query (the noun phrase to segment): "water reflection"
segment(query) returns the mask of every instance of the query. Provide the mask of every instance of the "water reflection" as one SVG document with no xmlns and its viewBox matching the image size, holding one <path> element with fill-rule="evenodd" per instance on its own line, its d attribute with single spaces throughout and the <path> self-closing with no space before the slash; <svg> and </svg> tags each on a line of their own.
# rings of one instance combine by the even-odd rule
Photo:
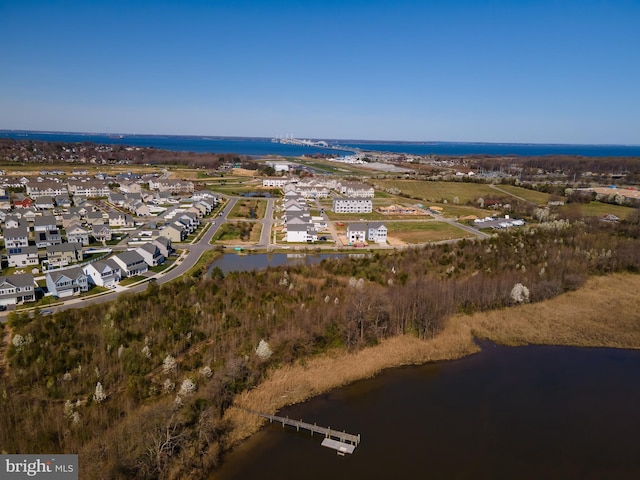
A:
<svg viewBox="0 0 640 480">
<path fill-rule="evenodd" d="M 234 271 L 248 271 L 264 269 L 270 266 L 280 266 L 287 265 L 294 266 L 308 264 L 316 264 L 325 259 L 334 258 L 344 258 L 347 254 L 334 253 L 334 254 L 265 254 L 248 254 L 225 254 L 215 260 L 209 268 L 207 274 L 210 275 L 213 268 L 219 267 L 225 274 Z"/>
</svg>

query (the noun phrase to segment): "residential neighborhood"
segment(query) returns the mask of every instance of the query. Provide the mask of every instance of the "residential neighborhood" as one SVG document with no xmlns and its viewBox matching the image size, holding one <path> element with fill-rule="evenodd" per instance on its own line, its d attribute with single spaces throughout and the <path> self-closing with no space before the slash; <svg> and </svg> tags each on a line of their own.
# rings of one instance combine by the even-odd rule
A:
<svg viewBox="0 0 640 480">
<path fill-rule="evenodd" d="M 76 297 L 97 287 L 108 289 L 116 288 L 123 279 L 143 276 L 152 269 L 159 268 L 176 253 L 173 244 L 183 242 L 197 231 L 203 219 L 214 211 L 221 198 L 209 192 L 194 192 L 193 182 L 150 176 L 143 181 L 142 175 L 112 176 L 101 174 L 91 177 L 87 175 L 71 175 L 65 180 L 64 172 L 57 173 L 54 179 L 41 173 L 35 176 L 24 176 L 19 179 L 1 178 L 0 197 L 7 199 L 0 207 L 0 232 L 3 244 L 0 296 L 0 309 L 12 308 L 17 305 L 33 303 L 41 297 L 67 298 Z M 143 229 L 149 233 L 142 241 L 132 242 L 136 232 Z"/>
</svg>

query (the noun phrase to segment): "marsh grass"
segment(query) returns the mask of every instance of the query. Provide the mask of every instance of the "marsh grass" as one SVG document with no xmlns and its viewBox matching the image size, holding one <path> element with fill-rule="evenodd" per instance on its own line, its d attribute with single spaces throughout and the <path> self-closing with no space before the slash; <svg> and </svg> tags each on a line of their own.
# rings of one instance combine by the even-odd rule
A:
<svg viewBox="0 0 640 480">
<path fill-rule="evenodd" d="M 411 336 L 401 336 L 382 341 L 379 345 L 356 352 L 337 350 L 271 371 L 265 381 L 255 388 L 238 396 L 234 405 L 241 408 L 231 408 L 225 413 L 233 431 L 229 438 L 230 445 L 236 444 L 257 431 L 264 422 L 261 418 L 246 412 L 244 408 L 272 414 L 285 406 L 301 402 L 326 391 L 363 379 L 372 377 L 385 369 L 400 366 L 455 359 L 478 352 L 474 338 L 482 338 L 506 345 L 540 344 L 591 347 L 640 348 L 640 301 L 636 295 L 640 285 L 640 276 L 627 274 L 591 278 L 584 287 L 577 291 L 567 293 L 548 301 L 470 315 L 456 315 L 449 319 L 443 332 L 431 339 L 423 341 Z"/>
</svg>

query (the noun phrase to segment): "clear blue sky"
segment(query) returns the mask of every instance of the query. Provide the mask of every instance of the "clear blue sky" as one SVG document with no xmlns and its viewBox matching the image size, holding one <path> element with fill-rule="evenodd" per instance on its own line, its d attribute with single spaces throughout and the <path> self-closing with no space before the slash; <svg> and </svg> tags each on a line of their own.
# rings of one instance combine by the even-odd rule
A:
<svg viewBox="0 0 640 480">
<path fill-rule="evenodd" d="M 272 136 L 292 134 L 298 137 L 390 140 L 640 144 L 640 1 L 464 1 L 246 0 L 174 1 L 60 1 L 0 0 L 0 129 L 239 136 Z"/>
</svg>

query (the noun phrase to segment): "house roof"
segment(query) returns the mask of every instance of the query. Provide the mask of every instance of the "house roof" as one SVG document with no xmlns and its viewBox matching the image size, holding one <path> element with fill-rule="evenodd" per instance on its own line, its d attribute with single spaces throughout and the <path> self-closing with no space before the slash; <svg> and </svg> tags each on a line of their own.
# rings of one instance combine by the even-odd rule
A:
<svg viewBox="0 0 640 480">
<path fill-rule="evenodd" d="M 371 229 L 379 229 L 382 227 L 386 228 L 385 224 L 382 222 L 371 222 L 369 223 L 368 224 L 368 228 Z"/>
<path fill-rule="evenodd" d="M 365 231 L 367 226 L 363 223 L 356 222 L 358 223 L 349 223 L 347 227 L 347 231 Z"/>
<path fill-rule="evenodd" d="M 61 253 L 68 252 L 72 252 L 75 254 L 77 251 L 82 249 L 81 245 L 75 242 L 69 243 L 64 243 L 57 245 L 46 246 L 46 250 L 47 254 Z"/>
<path fill-rule="evenodd" d="M 82 276 L 86 275 L 80 267 L 72 267 L 62 270 L 56 270 L 49 272 L 47 272 L 47 276 L 51 278 L 53 282 L 57 282 L 60 279 L 64 277 L 71 279 L 76 279 Z"/>
<path fill-rule="evenodd" d="M 86 268 L 90 266 L 100 273 L 114 271 L 120 271 L 121 267 L 117 263 L 111 259 L 105 259 L 107 260 L 93 262 L 85 267 Z"/>
<path fill-rule="evenodd" d="M 144 258 L 137 252 L 133 250 L 128 250 L 130 251 L 125 251 L 118 254 L 113 257 L 122 261 L 126 265 L 132 265 L 137 263 L 144 262 Z"/>
<path fill-rule="evenodd" d="M 0 276 L 0 286 L 4 283 L 8 283 L 16 287 L 24 288 L 25 287 L 34 286 L 34 278 L 33 274 L 27 273 L 22 274 L 17 274 L 6 276 Z"/>
<path fill-rule="evenodd" d="M 5 229 L 4 234 L 5 240 L 6 238 L 10 238 L 23 237 L 28 236 L 28 229 L 27 227 L 23 225 L 19 225 L 18 227 L 11 228 L 7 228 Z"/>
<path fill-rule="evenodd" d="M 158 247 L 152 243 L 145 243 L 136 249 L 136 251 L 141 250 L 145 250 L 143 251 L 150 253 L 151 255 L 155 255 L 160 252 L 159 251 Z"/>
<path fill-rule="evenodd" d="M 51 215 L 42 215 L 44 216 L 39 216 L 35 217 L 34 224 L 34 226 L 43 226 L 56 225 L 56 220 L 55 216 Z"/>
<path fill-rule="evenodd" d="M 28 254 L 32 255 L 34 254 L 38 254 L 38 250 L 37 246 L 33 245 L 35 246 L 28 246 L 24 247 L 12 248 L 7 249 L 9 257 L 10 256 L 15 255 Z"/>
</svg>

